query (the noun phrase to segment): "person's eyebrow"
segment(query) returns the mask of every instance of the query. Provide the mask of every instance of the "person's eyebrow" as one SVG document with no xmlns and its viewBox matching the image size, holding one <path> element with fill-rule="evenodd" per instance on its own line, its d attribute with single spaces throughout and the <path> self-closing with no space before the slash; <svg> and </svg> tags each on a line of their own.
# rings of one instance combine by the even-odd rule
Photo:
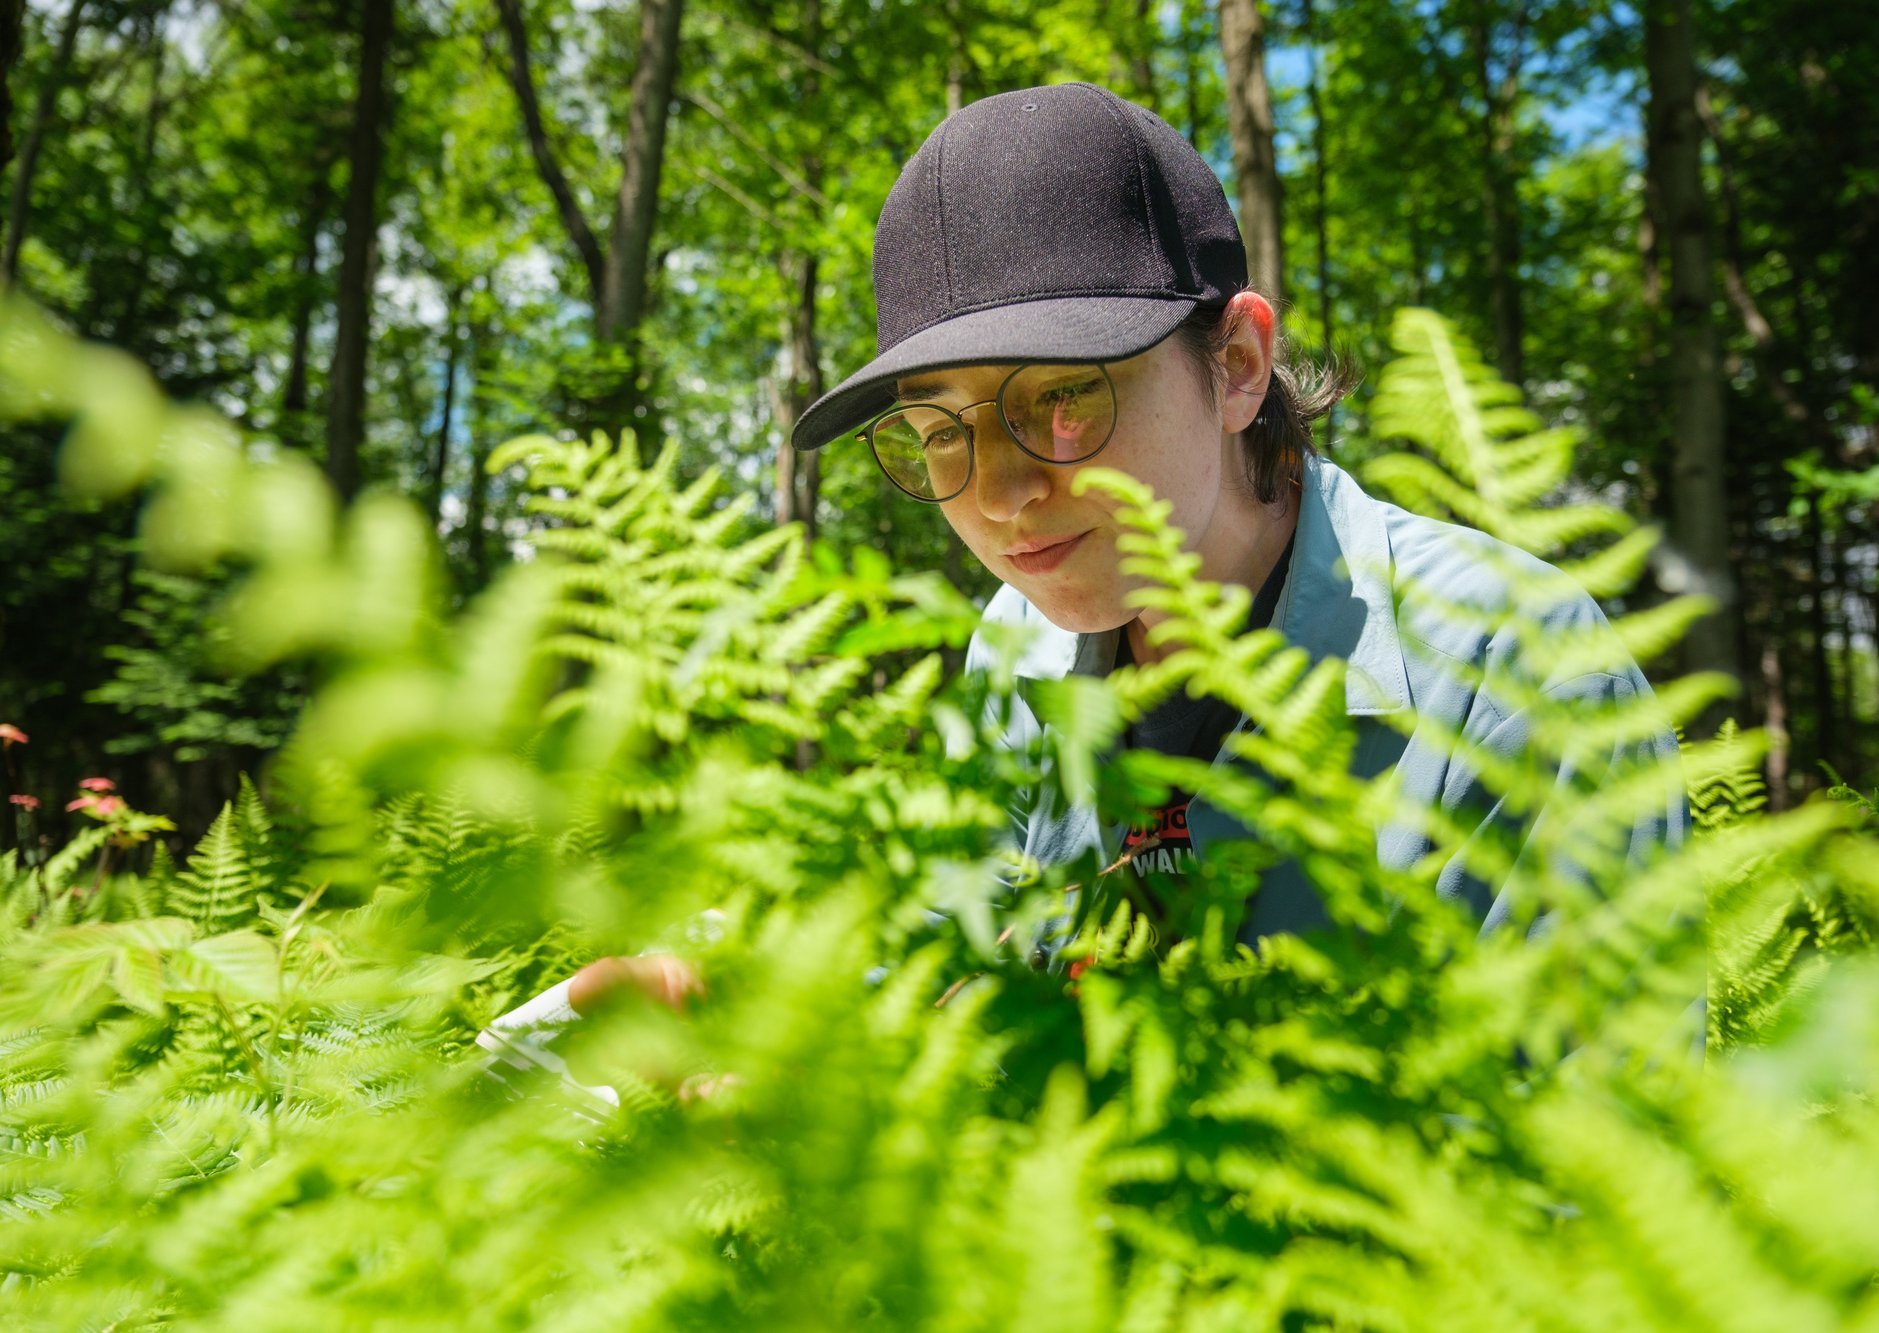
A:
<svg viewBox="0 0 1879 1333">
<path fill-rule="evenodd" d="M 945 381 L 933 380 L 918 380 L 898 384 L 896 392 L 899 400 L 905 402 L 929 400 L 945 396 L 950 392 L 957 392 L 954 386 Z"/>
</svg>

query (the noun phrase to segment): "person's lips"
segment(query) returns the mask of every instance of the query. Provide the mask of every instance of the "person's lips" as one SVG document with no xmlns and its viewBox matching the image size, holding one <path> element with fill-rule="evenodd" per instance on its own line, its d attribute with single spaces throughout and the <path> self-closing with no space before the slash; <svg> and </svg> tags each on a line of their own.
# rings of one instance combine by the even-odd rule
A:
<svg viewBox="0 0 1879 1333">
<path fill-rule="evenodd" d="M 1018 542 L 1005 551 L 1006 558 L 1021 572 L 1028 575 L 1047 574 L 1059 567 L 1080 545 L 1088 535 L 1088 531 L 1066 537 L 1041 537 Z"/>
</svg>

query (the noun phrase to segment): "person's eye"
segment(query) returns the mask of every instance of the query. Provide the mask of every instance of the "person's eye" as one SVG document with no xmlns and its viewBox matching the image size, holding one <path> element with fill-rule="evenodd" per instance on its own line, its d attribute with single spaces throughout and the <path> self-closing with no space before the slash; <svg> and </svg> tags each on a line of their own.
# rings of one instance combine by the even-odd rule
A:
<svg viewBox="0 0 1879 1333">
<path fill-rule="evenodd" d="M 1100 381 L 1093 379 L 1072 382 L 1051 387 L 1041 395 L 1041 401 L 1046 405 L 1052 407 L 1075 404 L 1097 393 L 1100 388 Z"/>
<path fill-rule="evenodd" d="M 964 429 L 954 423 L 941 427 L 923 436 L 922 441 L 923 448 L 930 452 L 959 447 L 965 443 L 966 435 Z"/>
</svg>

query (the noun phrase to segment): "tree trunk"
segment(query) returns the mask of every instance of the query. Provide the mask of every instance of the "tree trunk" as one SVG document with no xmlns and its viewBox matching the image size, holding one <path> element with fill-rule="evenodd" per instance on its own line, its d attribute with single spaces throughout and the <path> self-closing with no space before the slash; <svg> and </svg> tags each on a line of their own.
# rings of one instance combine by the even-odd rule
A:
<svg viewBox="0 0 1879 1333">
<path fill-rule="evenodd" d="M 1722 390 L 1713 317 L 1707 209 L 1701 176 L 1700 131 L 1696 107 L 1696 68 L 1690 0 L 1651 0 L 1644 10 L 1650 125 L 1646 166 L 1662 205 L 1669 276 L 1672 460 L 1672 539 L 1721 607 L 1694 626 L 1684 646 L 1688 667 L 1740 675 L 1728 616 L 1734 600 L 1728 535 Z M 1700 735 L 1714 728 L 1716 717 L 1700 719 Z"/>
<path fill-rule="evenodd" d="M 1185 120 L 1185 138 L 1200 152 L 1202 115 L 1200 101 L 1200 83 L 1208 38 L 1204 28 L 1206 7 L 1202 5 L 1200 23 L 1194 22 L 1191 1 L 1182 5 L 1181 28 L 1182 74 Z"/>
<path fill-rule="evenodd" d="M 683 0 L 642 0 L 639 59 L 632 84 L 628 129 L 621 153 L 623 171 L 615 202 L 597 330 L 600 339 L 633 343 L 645 312 L 648 271 L 670 104 L 676 75 Z"/>
<path fill-rule="evenodd" d="M 490 479 L 486 465 L 492 448 L 490 425 L 483 419 L 475 389 L 482 383 L 489 349 L 488 327 L 473 319 L 467 331 L 466 363 L 471 380 L 471 391 L 467 399 L 471 445 L 471 463 L 465 503 L 464 534 L 466 540 L 467 594 L 473 594 L 487 586 L 491 577 L 487 532 Z M 484 290 L 494 291 L 492 278 Z"/>
<path fill-rule="evenodd" d="M 1777 812 L 1787 809 L 1789 804 L 1789 740 L 1785 686 L 1779 651 L 1779 634 L 1770 633 L 1762 648 L 1762 674 L 1766 701 L 1763 726 L 1768 738 L 1765 771 L 1770 809 Z"/>
<path fill-rule="evenodd" d="M 772 408 L 778 423 L 780 436 L 775 471 L 774 517 L 778 528 L 795 522 L 798 516 L 797 484 L 796 480 L 799 461 L 804 456 L 791 444 L 795 418 L 790 407 L 791 394 L 786 386 L 779 382 L 772 385 Z"/>
<path fill-rule="evenodd" d="M 363 0 L 361 54 L 350 145 L 350 170 L 344 220 L 344 239 L 338 289 L 334 357 L 327 387 L 328 433 L 327 474 L 341 497 L 351 498 L 359 484 L 358 454 L 362 436 L 372 291 L 377 256 L 378 188 L 386 122 L 385 67 L 393 26 L 393 0 Z"/>
<path fill-rule="evenodd" d="M 1497 370 L 1503 380 L 1519 387 L 1524 381 L 1524 323 L 1520 273 L 1521 225 L 1513 152 L 1527 10 L 1524 4 L 1514 24 L 1513 48 L 1498 79 L 1492 67 L 1492 28 L 1484 5 L 1477 9 L 1472 35 L 1481 102 L 1482 200 L 1488 232 L 1488 269 L 1490 305 L 1495 334 Z"/>
<path fill-rule="evenodd" d="M 819 264 L 816 255 L 795 256 L 786 253 L 782 262 L 796 289 L 789 317 L 788 379 L 778 401 L 781 442 L 778 464 L 779 522 L 801 521 L 809 538 L 815 537 L 817 493 L 819 486 L 819 451 L 797 455 L 790 442 L 796 421 L 823 392 L 823 378 L 820 366 L 815 296 Z"/>
<path fill-rule="evenodd" d="M 1258 0 L 1220 0 L 1221 37 L 1226 60 L 1228 124 L 1240 207 L 1240 223 L 1247 247 L 1249 280 L 1254 288 L 1275 302 L 1284 300 L 1281 188 L 1276 166 L 1272 101 L 1264 64 L 1265 28 Z"/>
<path fill-rule="evenodd" d="M 532 73 L 525 23 L 518 0 L 495 0 L 510 52 L 509 73 L 538 173 L 554 200 L 562 224 L 581 261 L 588 280 L 590 302 L 596 314 L 602 309 L 606 262 L 596 239 L 553 152 L 542 115 Z"/>
<path fill-rule="evenodd" d="M 820 262 L 815 253 L 793 254 L 786 247 L 780 259 L 785 278 L 794 288 L 788 319 L 787 382 L 777 397 L 780 437 L 777 473 L 779 523 L 800 521 L 809 540 L 816 536 L 820 451 L 796 454 L 791 442 L 796 421 L 825 390 L 820 361 L 816 297 Z M 799 161 L 797 175 L 805 205 L 819 214 L 826 202 L 821 190 L 824 163 L 815 152 L 806 152 Z M 823 38 L 820 0 L 805 0 L 802 41 L 805 50 L 819 53 Z M 800 88 L 801 107 L 811 108 L 819 96 L 820 77 L 813 65 L 804 71 Z M 961 68 L 956 58 L 951 69 Z"/>
<path fill-rule="evenodd" d="M 12 130 L 13 103 L 11 77 L 23 49 L 25 0 L 0 0 L 0 178 L 3 178 L 14 153 Z"/>
<path fill-rule="evenodd" d="M 1316 264 L 1321 338 L 1326 349 L 1332 345 L 1334 334 L 1329 266 L 1328 221 L 1328 168 L 1326 116 L 1319 72 L 1318 44 L 1315 32 L 1315 0 L 1303 0 L 1302 9 L 1304 35 L 1307 46 L 1307 92 L 1313 120 L 1312 135 L 1315 182 L 1315 214 Z"/>
<path fill-rule="evenodd" d="M 1840 772 L 1845 773 L 1844 762 L 1839 752 L 1838 707 L 1829 650 L 1830 620 L 1827 602 L 1829 594 L 1827 568 L 1831 555 L 1822 551 L 1827 542 L 1818 496 L 1809 495 L 1802 539 L 1807 543 L 1809 585 L 1808 614 L 1816 737 L 1815 757 Z"/>
<path fill-rule="evenodd" d="M 1313 124 L 1312 133 L 1315 185 L 1315 212 L 1316 272 L 1321 341 L 1327 355 L 1332 351 L 1335 335 L 1329 260 L 1328 223 L 1328 156 L 1325 106 L 1321 86 L 1314 0 L 1302 0 L 1303 35 L 1307 46 L 1307 89 Z M 1335 403 L 1326 409 L 1320 431 L 1328 447 L 1335 432 L 1335 408 Z"/>
<path fill-rule="evenodd" d="M 16 279 L 30 214 L 32 185 L 38 158 L 56 113 L 58 96 L 67 80 L 81 27 L 86 0 L 72 0 L 61 29 L 56 50 L 42 86 L 26 136 L 21 145 L 13 182 L 4 250 L 0 255 L 0 286 L 12 285 Z"/>
<path fill-rule="evenodd" d="M 458 287 L 450 292 L 448 304 L 447 354 L 444 371 L 444 389 L 439 423 L 427 485 L 427 508 L 434 531 L 439 525 L 449 459 L 450 438 L 453 425 L 462 346 L 459 330 L 460 313 L 464 298 L 463 288 Z"/>
</svg>

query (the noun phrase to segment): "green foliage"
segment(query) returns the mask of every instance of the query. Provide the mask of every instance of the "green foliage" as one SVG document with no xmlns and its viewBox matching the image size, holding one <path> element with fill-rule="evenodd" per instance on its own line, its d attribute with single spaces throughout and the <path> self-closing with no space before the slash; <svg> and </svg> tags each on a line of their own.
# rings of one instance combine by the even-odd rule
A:
<svg viewBox="0 0 1879 1333">
<path fill-rule="evenodd" d="M 335 516 L 293 472 L 231 452 L 213 475 L 276 517 L 164 547 L 182 559 L 236 558 L 254 571 L 229 608 L 232 638 L 255 663 L 313 655 L 325 678 L 280 760 L 268 803 L 245 787 L 184 866 L 86 888 L 97 836 L 28 871 L 0 868 L 0 1286 L 22 1325 L 1226 1328 L 1818 1328 L 1872 1320 L 1879 1233 L 1857 1188 L 1875 1169 L 1879 978 L 1869 960 L 1879 851 L 1851 801 L 1767 814 L 1749 774 L 1759 741 L 1731 734 L 1685 755 L 1700 827 L 1688 846 L 1638 869 L 1599 848 L 1651 774 L 1620 774 L 1548 808 L 1522 910 L 1552 910 L 1548 931 L 1490 933 L 1434 893 L 1434 868 L 1385 872 L 1373 829 L 1411 812 L 1388 783 L 1350 778 L 1340 663 L 1310 664 L 1274 632 L 1235 636 L 1246 592 L 1199 582 L 1161 503 L 1118 474 L 1083 475 L 1117 505 L 1143 601 L 1165 612 L 1166 659 L 1036 700 L 1058 726 L 1049 748 L 1015 752 L 997 743 L 1009 672 L 947 681 L 936 659 L 974 620 L 958 594 L 871 557 L 809 557 L 796 530 L 753 531 L 711 474 L 680 486 L 673 450 L 645 462 L 629 440 L 524 438 L 489 460 L 529 471 L 535 551 L 457 616 L 445 611 L 422 525 L 384 498 Z M 1014 867 L 1001 847 L 1007 807 L 1025 790 L 1086 793 L 1119 815 L 1173 784 L 1201 791 L 1261 835 L 1209 861 L 1176 922 L 1152 923 L 1092 866 Z M 625 1004 L 562 1038 L 575 1074 L 620 1089 L 617 1113 L 573 1104 L 552 1080 L 511 1102 L 478 1069 L 475 1028 L 592 955 L 666 945 L 697 960 L 710 992 L 689 1014 Z M 1516 529 L 1545 504 L 1553 441 L 1521 443 L 1507 396 L 1477 375 L 1434 376 L 1452 335 L 1422 316 L 1405 380 L 1438 420 L 1424 462 L 1380 469 Z M 1252 717 L 1232 766 L 1111 752 L 1119 724 L 1174 689 L 1223 696 Z M 1324 893 L 1333 928 L 1239 947 L 1233 927 L 1263 865 L 1295 856 Z M 1485 775 L 1505 800 L 1530 803 L 1579 730 L 1644 725 L 1624 714 L 1539 716 L 1532 759 Z M 1021 948 L 1076 883 L 1078 976 L 1033 970 Z M 205 474 L 158 453 L 156 502 L 195 515 Z M 44 328 L 0 327 L 54 377 L 81 351 Z M 1692 1016 L 1715 956 L 1708 1070 Z M 1673 717 L 1711 698 L 1702 681 L 1663 692 Z M 730 1074 L 708 1098 L 680 1095 L 691 1078 Z M 1588 513 L 1554 535 L 1618 532 Z M 1471 831 L 1433 828 L 1445 854 Z"/>
</svg>

